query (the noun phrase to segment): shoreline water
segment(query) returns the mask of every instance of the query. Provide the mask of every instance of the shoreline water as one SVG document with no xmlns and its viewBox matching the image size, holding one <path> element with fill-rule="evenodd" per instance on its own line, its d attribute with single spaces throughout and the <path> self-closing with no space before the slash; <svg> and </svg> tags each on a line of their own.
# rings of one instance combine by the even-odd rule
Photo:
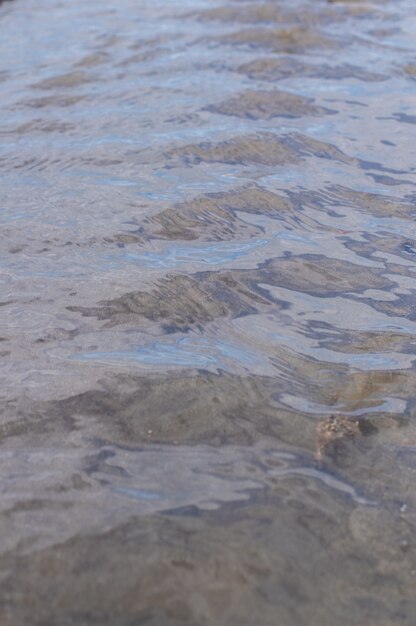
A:
<svg viewBox="0 0 416 626">
<path fill-rule="evenodd" d="M 139 1 L 20 0 L 0 4 L 2 115 L 0 121 L 0 282 L 0 374 L 2 402 L 0 416 L 0 626 L 89 625 L 219 626 L 414 626 L 416 565 L 415 416 L 415 143 L 413 139 L 416 23 L 409 0 L 310 1 L 174 0 Z"/>
</svg>

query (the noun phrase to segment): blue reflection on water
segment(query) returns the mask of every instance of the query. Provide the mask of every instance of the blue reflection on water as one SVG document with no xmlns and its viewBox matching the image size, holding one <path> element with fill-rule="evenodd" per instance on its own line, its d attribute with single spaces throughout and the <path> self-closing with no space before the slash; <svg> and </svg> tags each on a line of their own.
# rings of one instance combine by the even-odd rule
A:
<svg viewBox="0 0 416 626">
<path fill-rule="evenodd" d="M 245 365 L 251 365 L 260 362 L 260 357 L 250 351 L 227 342 L 198 338 L 181 337 L 174 343 L 167 344 L 160 341 L 154 341 L 147 345 L 138 347 L 132 350 L 89 352 L 79 354 L 75 358 L 86 361 L 104 360 L 119 361 L 136 361 L 148 365 L 168 365 L 201 368 L 205 368 L 211 365 L 218 365 L 224 358 Z"/>
<path fill-rule="evenodd" d="M 220 265 L 244 256 L 248 252 L 256 248 L 266 245 L 270 242 L 265 239 L 259 239 L 254 241 L 242 243 L 237 242 L 233 243 L 200 244 L 194 247 L 188 247 L 181 245 L 172 246 L 167 249 L 160 252 L 150 252 L 139 254 L 126 251 L 121 255 L 121 260 L 133 262 L 138 264 L 147 269 L 171 268 L 190 261 L 211 265 Z M 114 255 L 109 255 L 108 258 L 115 261 Z"/>
</svg>

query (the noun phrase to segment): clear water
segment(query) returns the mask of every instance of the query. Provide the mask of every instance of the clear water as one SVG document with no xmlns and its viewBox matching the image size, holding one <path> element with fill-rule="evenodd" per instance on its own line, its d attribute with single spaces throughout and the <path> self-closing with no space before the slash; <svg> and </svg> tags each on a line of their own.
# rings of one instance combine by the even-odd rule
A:
<svg viewBox="0 0 416 626">
<path fill-rule="evenodd" d="M 415 139 L 416 15 L 411 0 L 263 0 L 119 0 L 17 0 L 0 3 L 0 178 L 0 374 L 2 403 L 0 426 L 0 622 L 2 626 L 132 626 L 145 625 L 234 626 L 414 626 L 416 611 L 416 401 L 416 275 L 416 143 Z"/>
</svg>

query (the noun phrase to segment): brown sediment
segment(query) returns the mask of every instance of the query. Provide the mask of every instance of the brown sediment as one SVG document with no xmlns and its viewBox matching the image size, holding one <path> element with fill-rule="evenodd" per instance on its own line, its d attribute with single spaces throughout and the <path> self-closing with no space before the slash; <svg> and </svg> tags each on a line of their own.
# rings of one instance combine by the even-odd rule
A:
<svg viewBox="0 0 416 626">
<path fill-rule="evenodd" d="M 227 315 L 235 316 L 255 312 L 258 304 L 267 305 L 268 301 L 244 280 L 245 275 L 248 279 L 250 274 L 242 275 L 237 271 L 235 279 L 230 271 L 218 274 L 202 273 L 194 276 L 170 275 L 158 282 L 152 290 L 132 292 L 111 300 L 100 302 L 94 307 L 76 306 L 66 307 L 71 311 L 80 313 L 84 316 L 105 320 L 107 328 L 123 324 L 136 324 L 145 319 L 162 325 L 167 332 L 186 331 L 192 326 L 206 323 Z"/>
<path fill-rule="evenodd" d="M 281 623 L 306 624 L 303 618 L 305 610 L 313 623 L 329 624 L 354 604 L 355 612 L 363 616 L 359 600 L 371 605 L 371 611 L 365 611 L 366 622 L 371 626 L 381 623 L 389 605 L 400 600 L 399 583 L 412 580 L 405 552 L 394 549 L 393 527 L 397 528 L 402 541 L 411 540 L 411 530 L 403 520 L 397 525 L 398 517 L 334 502 L 312 484 L 297 485 L 288 478 L 269 490 L 280 505 L 278 516 L 270 502 L 259 500 L 255 518 L 243 506 L 227 507 L 227 518 L 217 511 L 201 513 L 189 508 L 175 515 L 169 513 L 139 517 L 94 534 L 72 538 L 57 547 L 38 550 L 34 554 L 17 557 L 7 554 L 0 561 L 5 573 L 1 596 L 10 612 L 5 615 L 4 626 L 11 626 L 10 614 L 21 623 L 29 623 L 34 610 L 42 622 L 53 619 L 56 623 L 63 612 L 73 623 L 85 623 L 85 618 L 105 626 L 147 623 L 151 626 L 170 624 L 189 626 L 202 622 L 226 626 L 248 626 L 256 621 L 260 603 L 263 626 L 275 626 L 277 614 Z M 334 569 L 334 561 L 344 563 L 344 585 L 348 583 L 348 593 L 344 593 Z M 362 568 L 347 567 L 352 552 L 359 548 Z M 317 562 L 311 575 L 309 563 L 299 557 L 300 546 L 308 546 L 309 561 Z M 315 601 L 322 584 L 326 594 L 320 603 Z M 38 600 L 45 592 L 50 600 L 46 603 Z M 27 602 L 21 602 L 20 590 L 24 590 Z M 369 579 L 363 574 L 371 570 L 375 575 Z M 376 526 L 367 528 L 366 524 L 377 520 Z M 260 533 L 257 518 L 262 520 Z M 335 607 L 332 597 L 339 599 Z"/>
<path fill-rule="evenodd" d="M 117 243 L 126 245 L 127 244 L 132 244 L 139 243 L 143 242 L 143 238 L 139 235 L 132 233 L 118 233 L 105 239 L 108 243 Z"/>
<path fill-rule="evenodd" d="M 59 121 L 38 120 L 21 125 L 8 131 L 0 131 L 0 135 L 22 135 L 34 132 L 38 132 L 55 133 L 53 132 L 63 133 L 74 129 L 76 125 Z"/>
<path fill-rule="evenodd" d="M 266 262 L 258 273 L 260 281 L 265 284 L 280 286 L 317 296 L 326 296 L 340 294 L 347 292 L 358 292 L 365 291 L 370 283 L 373 288 L 387 288 L 393 284 L 380 270 L 359 266 L 349 262 L 309 254 L 301 256 L 277 259 Z M 255 277 L 257 272 L 253 269 L 250 276 Z"/>
<path fill-rule="evenodd" d="M 380 433 L 381 439 L 392 440 L 391 429 L 397 431 L 396 439 L 402 437 L 409 439 L 405 416 L 383 413 L 381 399 L 386 396 L 405 398 L 416 381 L 412 372 L 363 372 L 351 373 L 343 366 L 334 365 L 330 375 L 328 368 L 317 377 L 315 363 L 284 349 L 279 352 L 279 358 L 287 371 L 292 371 L 296 378 L 293 389 L 321 405 L 342 407 L 343 412 L 322 421 L 315 432 L 316 422 L 300 411 L 293 411 L 278 399 L 290 390 L 291 384 L 265 376 L 241 376 L 220 372 L 216 374 L 207 371 L 171 373 L 167 375 L 148 374 L 141 376 L 119 374 L 100 381 L 96 388 L 61 399 L 27 405 L 20 403 L 20 420 L 13 415 L 13 406 L 3 417 L 3 425 L 0 432 L 2 443 L 11 440 L 30 441 L 32 445 L 45 445 L 73 432 L 121 445 L 138 446 L 147 442 L 169 444 L 252 445 L 266 438 L 271 442 L 293 446 L 313 452 L 315 443 L 322 454 L 328 449 L 331 457 L 331 444 L 362 434 Z M 358 421 L 347 413 L 365 408 L 372 413 Z"/>
<path fill-rule="evenodd" d="M 206 371 L 185 371 L 164 375 L 116 375 L 107 380 L 101 380 L 96 388 L 56 400 L 27 404 L 20 402 L 18 420 L 12 409 L 3 412 L 0 433 L 0 442 L 25 441 L 35 446 L 52 445 L 62 437 L 74 433 L 118 445 L 138 446 L 148 443 L 221 446 L 226 445 L 252 445 L 266 438 L 276 442 L 286 442 L 313 448 L 313 424 L 301 414 L 293 414 L 285 407 L 276 402 L 276 381 L 267 376 L 241 376 L 220 372 L 216 374 Z"/>
<path fill-rule="evenodd" d="M 191 325 L 205 323 L 226 315 L 237 316 L 256 312 L 258 306 L 266 306 L 272 302 L 277 303 L 267 292 L 266 285 L 283 287 L 318 296 L 329 296 L 352 291 L 356 292 L 365 291 L 370 283 L 373 288 L 387 288 L 392 284 L 390 280 L 384 277 L 380 270 L 365 268 L 347 262 L 314 255 L 267 260 L 256 270 L 240 270 L 216 272 L 199 272 L 190 277 L 172 274 L 158 282 L 152 290 L 132 292 L 111 300 L 103 301 L 92 307 L 76 306 L 67 307 L 68 311 L 78 312 L 84 316 L 106 321 L 108 327 L 124 324 L 136 324 L 142 318 L 162 324 L 167 330 L 187 330 Z"/>
<path fill-rule="evenodd" d="M 236 443 L 249 444 L 266 429 L 271 435 L 272 417 L 276 418 L 274 423 L 275 433 L 279 432 L 279 420 L 264 397 L 267 387 L 270 396 L 270 382 L 225 375 L 218 376 L 207 373 L 196 376 L 191 374 L 157 378 L 145 377 L 127 381 L 130 390 L 118 391 L 117 386 L 112 385 L 106 390 L 91 391 L 56 403 L 54 407 L 49 404 L 48 413 L 54 412 L 57 418 L 67 420 L 79 415 L 99 418 L 103 426 L 102 436 L 118 442 L 133 445 L 149 440 L 149 429 L 152 442 L 179 443 L 203 443 L 213 445 Z M 254 411 L 257 415 L 258 423 L 256 434 L 252 430 L 250 417 Z"/>
<path fill-rule="evenodd" d="M 299 26 L 291 28 L 283 29 L 250 28 L 221 36 L 221 42 L 236 45 L 246 45 L 251 47 L 269 49 L 275 52 L 286 53 L 300 53 L 316 49 L 336 49 L 341 46 L 339 40 L 334 39 L 314 29 Z"/>
<path fill-rule="evenodd" d="M 81 70 L 79 70 L 45 79 L 33 84 L 32 87 L 38 89 L 46 90 L 60 88 L 74 88 L 91 82 L 91 77 Z"/>
<path fill-rule="evenodd" d="M 288 10 L 271 3 L 259 5 L 251 5 L 247 4 L 242 6 L 226 6 L 208 9 L 189 14 L 201 20 L 206 20 L 247 23 L 266 22 L 276 22 L 281 23 L 286 21 L 295 17 L 294 13 Z"/>
<path fill-rule="evenodd" d="M 359 165 L 359 160 L 344 153 L 344 152 L 334 145 L 300 133 L 293 133 L 287 136 L 287 141 L 290 146 L 296 149 L 297 153 L 303 156 L 308 156 L 312 155 L 319 158 L 328 159 L 352 165 Z"/>
<path fill-rule="evenodd" d="M 327 108 L 314 105 L 312 99 L 303 97 L 295 94 L 282 91 L 256 91 L 253 90 L 240 93 L 235 96 L 217 104 L 211 105 L 206 109 L 215 113 L 253 119 L 271 119 L 275 117 L 285 117 L 294 118 L 309 115 L 309 116 L 322 115 L 337 112 Z"/>
<path fill-rule="evenodd" d="M 354 6 L 346 7 L 341 11 L 327 5 L 322 4 L 317 6 L 310 5 L 302 7 L 302 11 L 285 6 L 281 4 L 277 5 L 273 2 L 251 3 L 241 3 L 237 6 L 221 6 L 188 14 L 202 21 L 216 21 L 249 24 L 262 23 L 266 24 L 303 25 L 324 25 L 342 21 L 348 17 L 376 14 L 375 6 L 361 0 L 343 0 L 347 3 L 354 3 Z"/>
<path fill-rule="evenodd" d="M 226 505 L 214 511 L 202 511 L 192 506 L 142 516 L 131 514 L 130 519 L 118 521 L 107 519 L 95 533 L 79 533 L 60 543 L 31 551 L 29 542 L 1 555 L 0 566 L 3 574 L 0 594 L 2 625 L 58 623 L 62 615 L 74 623 L 94 622 L 106 626 L 147 623 L 151 626 L 170 624 L 190 626 L 203 622 L 226 626 L 249 626 L 255 623 L 260 605 L 263 626 L 276 626 L 276 615 L 282 624 L 353 624 L 364 618 L 367 625 L 395 624 L 396 608 L 404 604 L 412 615 L 416 604 L 409 590 L 413 588 L 414 554 L 413 547 L 414 519 L 405 506 L 382 507 L 355 502 L 345 494 L 336 496 L 311 478 L 291 474 L 267 482 L 267 494 L 258 491 L 254 508 L 244 502 Z M 14 522 L 36 520 L 35 511 L 22 510 L 11 515 Z M 343 565 L 341 578 L 338 563 Z M 43 503 L 34 501 L 34 508 Z"/>
<path fill-rule="evenodd" d="M 372 215 L 385 216 L 405 216 L 410 214 L 415 209 L 411 199 L 400 199 L 389 195 L 366 192 L 340 185 L 332 185 L 321 191 L 317 192 L 311 191 L 308 195 L 308 200 L 304 199 L 311 205 L 324 206 L 327 208 L 332 207 L 336 210 L 341 212 L 349 207 L 359 209 Z M 297 194 L 300 202 L 303 194 L 302 193 Z"/>
<path fill-rule="evenodd" d="M 39 98 L 34 98 L 28 99 L 23 102 L 24 106 L 31 108 L 40 109 L 47 107 L 58 107 L 63 108 L 72 106 L 86 99 L 86 97 L 82 95 L 64 95 L 52 95 Z"/>
<path fill-rule="evenodd" d="M 102 51 L 98 51 L 90 54 L 85 55 L 82 59 L 75 64 L 75 67 L 94 67 L 99 65 L 104 64 L 109 61 L 110 57 L 108 53 Z"/>
<path fill-rule="evenodd" d="M 322 436 L 323 444 L 327 436 L 329 441 L 333 422 L 334 437 L 338 428 L 342 439 L 344 426 L 346 435 L 351 425 L 353 437 L 356 429 L 354 422 L 358 422 L 359 434 L 366 435 L 374 435 L 379 444 L 397 441 L 403 446 L 407 440 L 409 445 L 414 445 L 416 441 L 413 419 L 413 408 L 408 402 L 409 394 L 414 387 L 416 382 L 415 372 L 409 371 L 380 370 L 351 372 L 339 365 L 330 376 L 323 377 L 324 384 L 320 388 L 314 385 L 307 389 L 307 380 L 305 376 L 305 393 L 318 402 L 329 407 L 336 407 L 336 411 L 330 415 L 336 418 L 323 418 L 318 426 L 318 435 Z M 399 411 L 385 410 L 385 402 L 386 398 L 394 399 L 396 406 L 402 407 Z M 356 411 L 360 411 L 360 417 L 356 417 Z M 355 453 L 351 450 L 351 460 Z M 377 461 L 382 466 L 382 458 Z M 373 441 L 368 444 L 371 448 Z M 374 462 L 369 459 L 369 463 Z"/>
<path fill-rule="evenodd" d="M 199 282 L 189 277 L 181 275 L 167 277 L 160 281 L 157 288 L 149 292 L 142 291 L 129 293 L 118 298 L 101 303 L 96 307 L 84 307 L 70 306 L 68 310 L 79 312 L 86 316 L 93 316 L 103 320 L 108 320 L 108 325 L 112 325 L 131 323 L 142 318 L 152 321 L 159 321 L 173 328 L 180 328 L 185 329 L 192 324 L 205 323 L 226 314 L 226 309 L 223 304 L 212 299 Z"/>
<path fill-rule="evenodd" d="M 251 445 L 268 438 L 270 442 L 294 446 L 313 452 L 315 441 L 314 431 L 316 423 L 304 412 L 288 408 L 284 395 L 293 392 L 321 405 L 341 407 L 346 420 L 351 419 L 347 414 L 358 409 L 371 411 L 370 417 L 360 420 L 360 428 L 363 434 L 385 430 L 388 434 L 393 426 L 396 430 L 407 423 L 406 415 L 392 415 L 383 411 L 383 397 L 407 398 L 414 387 L 415 377 L 414 372 L 362 372 L 350 373 L 345 366 L 321 363 L 322 372 L 317 376 L 316 363 L 288 350 L 278 349 L 275 354 L 284 370 L 293 373 L 288 381 L 266 376 L 242 376 L 223 372 L 193 371 L 137 376 L 126 374 L 113 374 L 95 384 L 95 388 L 56 400 L 31 402 L 23 398 L 2 408 L 0 439 L 3 445 L 12 442 L 34 446 L 54 445 L 62 438 L 72 433 L 122 445 L 137 446 L 147 442 L 168 444 Z M 328 433 L 348 435 L 348 425 L 336 422 L 332 430 L 331 420 L 321 428 L 322 450 Z M 402 437 L 409 439 L 409 433 L 404 427 Z M 382 437 L 392 440 L 391 434 Z M 399 430 L 396 439 L 400 439 Z"/>
<path fill-rule="evenodd" d="M 260 132 L 255 135 L 244 135 L 216 143 L 207 142 L 187 145 L 175 148 L 164 153 L 168 165 L 175 166 L 177 161 L 190 165 L 195 165 L 201 163 L 224 163 L 246 165 L 252 164 L 269 165 L 273 166 L 300 163 L 304 157 L 312 155 L 320 158 L 331 159 L 348 164 L 359 164 L 358 160 L 347 155 L 335 146 L 300 133 L 294 133 L 287 135 L 279 136 L 272 133 Z"/>
<path fill-rule="evenodd" d="M 163 55 L 164 54 L 168 54 L 169 50 L 167 48 L 159 47 L 158 48 L 146 50 L 141 51 L 129 56 L 118 63 L 116 67 L 127 67 L 131 65 L 140 64 L 150 61 Z"/>
<path fill-rule="evenodd" d="M 276 57 L 255 59 L 238 67 L 238 72 L 245 74 L 254 79 L 263 80 L 272 82 L 291 77 L 304 76 L 308 77 L 341 80 L 347 78 L 355 78 L 359 80 L 370 82 L 375 82 L 387 80 L 387 76 L 369 71 L 357 66 L 346 64 L 332 66 L 327 64 L 316 64 L 306 63 L 290 57 L 277 58 Z"/>
<path fill-rule="evenodd" d="M 397 297 L 396 300 L 389 302 L 383 301 L 374 303 L 374 308 L 379 311 L 389 316 L 397 318 L 398 317 L 402 317 L 413 321 L 416 320 L 416 313 L 414 303 L 414 298 L 413 294 L 408 294 Z"/>
<path fill-rule="evenodd" d="M 408 75 L 413 77 L 416 76 L 416 65 L 410 63 L 404 66 L 404 72 Z"/>
<path fill-rule="evenodd" d="M 227 241 L 240 235 L 246 238 L 259 234 L 260 228 L 245 222 L 239 214 L 257 214 L 275 218 L 284 217 L 288 214 L 296 212 L 297 206 L 295 200 L 291 200 L 267 190 L 257 185 L 253 184 L 233 191 L 200 195 L 194 199 L 167 209 L 151 217 L 144 219 L 141 225 L 141 236 L 147 238 L 211 241 Z"/>
<path fill-rule="evenodd" d="M 236 137 L 232 139 L 216 143 L 207 142 L 179 147 L 165 153 L 168 163 L 179 160 L 189 165 L 197 164 L 202 162 L 209 163 L 219 162 L 233 164 L 246 164 L 255 163 L 265 165 L 274 165 L 295 164 L 299 160 L 294 150 L 287 146 L 284 141 L 277 136 L 270 133 L 259 133 L 255 135 L 249 135 Z"/>
<path fill-rule="evenodd" d="M 378 332 L 374 331 L 370 332 L 350 331 L 342 330 L 336 337 L 331 333 L 320 341 L 321 345 L 330 350 L 346 354 L 376 354 L 381 352 L 386 353 L 396 352 L 403 353 L 411 349 L 413 338 L 410 333 L 392 331 L 387 333 L 382 331 Z"/>
</svg>

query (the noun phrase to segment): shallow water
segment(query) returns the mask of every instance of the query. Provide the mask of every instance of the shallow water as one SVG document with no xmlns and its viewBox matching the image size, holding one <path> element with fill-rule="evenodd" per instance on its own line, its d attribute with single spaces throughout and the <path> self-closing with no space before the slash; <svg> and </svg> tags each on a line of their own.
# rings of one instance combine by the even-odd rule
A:
<svg viewBox="0 0 416 626">
<path fill-rule="evenodd" d="M 2 403 L 0 427 L 0 622 L 2 626 L 114 626 L 162 625 L 215 626 L 413 626 L 416 619 L 416 404 L 415 400 L 416 280 L 415 12 L 411 0 L 288 0 L 274 1 L 216 0 L 120 0 L 18 0 L 0 3 L 1 52 L 0 193 L 0 374 Z"/>
</svg>

